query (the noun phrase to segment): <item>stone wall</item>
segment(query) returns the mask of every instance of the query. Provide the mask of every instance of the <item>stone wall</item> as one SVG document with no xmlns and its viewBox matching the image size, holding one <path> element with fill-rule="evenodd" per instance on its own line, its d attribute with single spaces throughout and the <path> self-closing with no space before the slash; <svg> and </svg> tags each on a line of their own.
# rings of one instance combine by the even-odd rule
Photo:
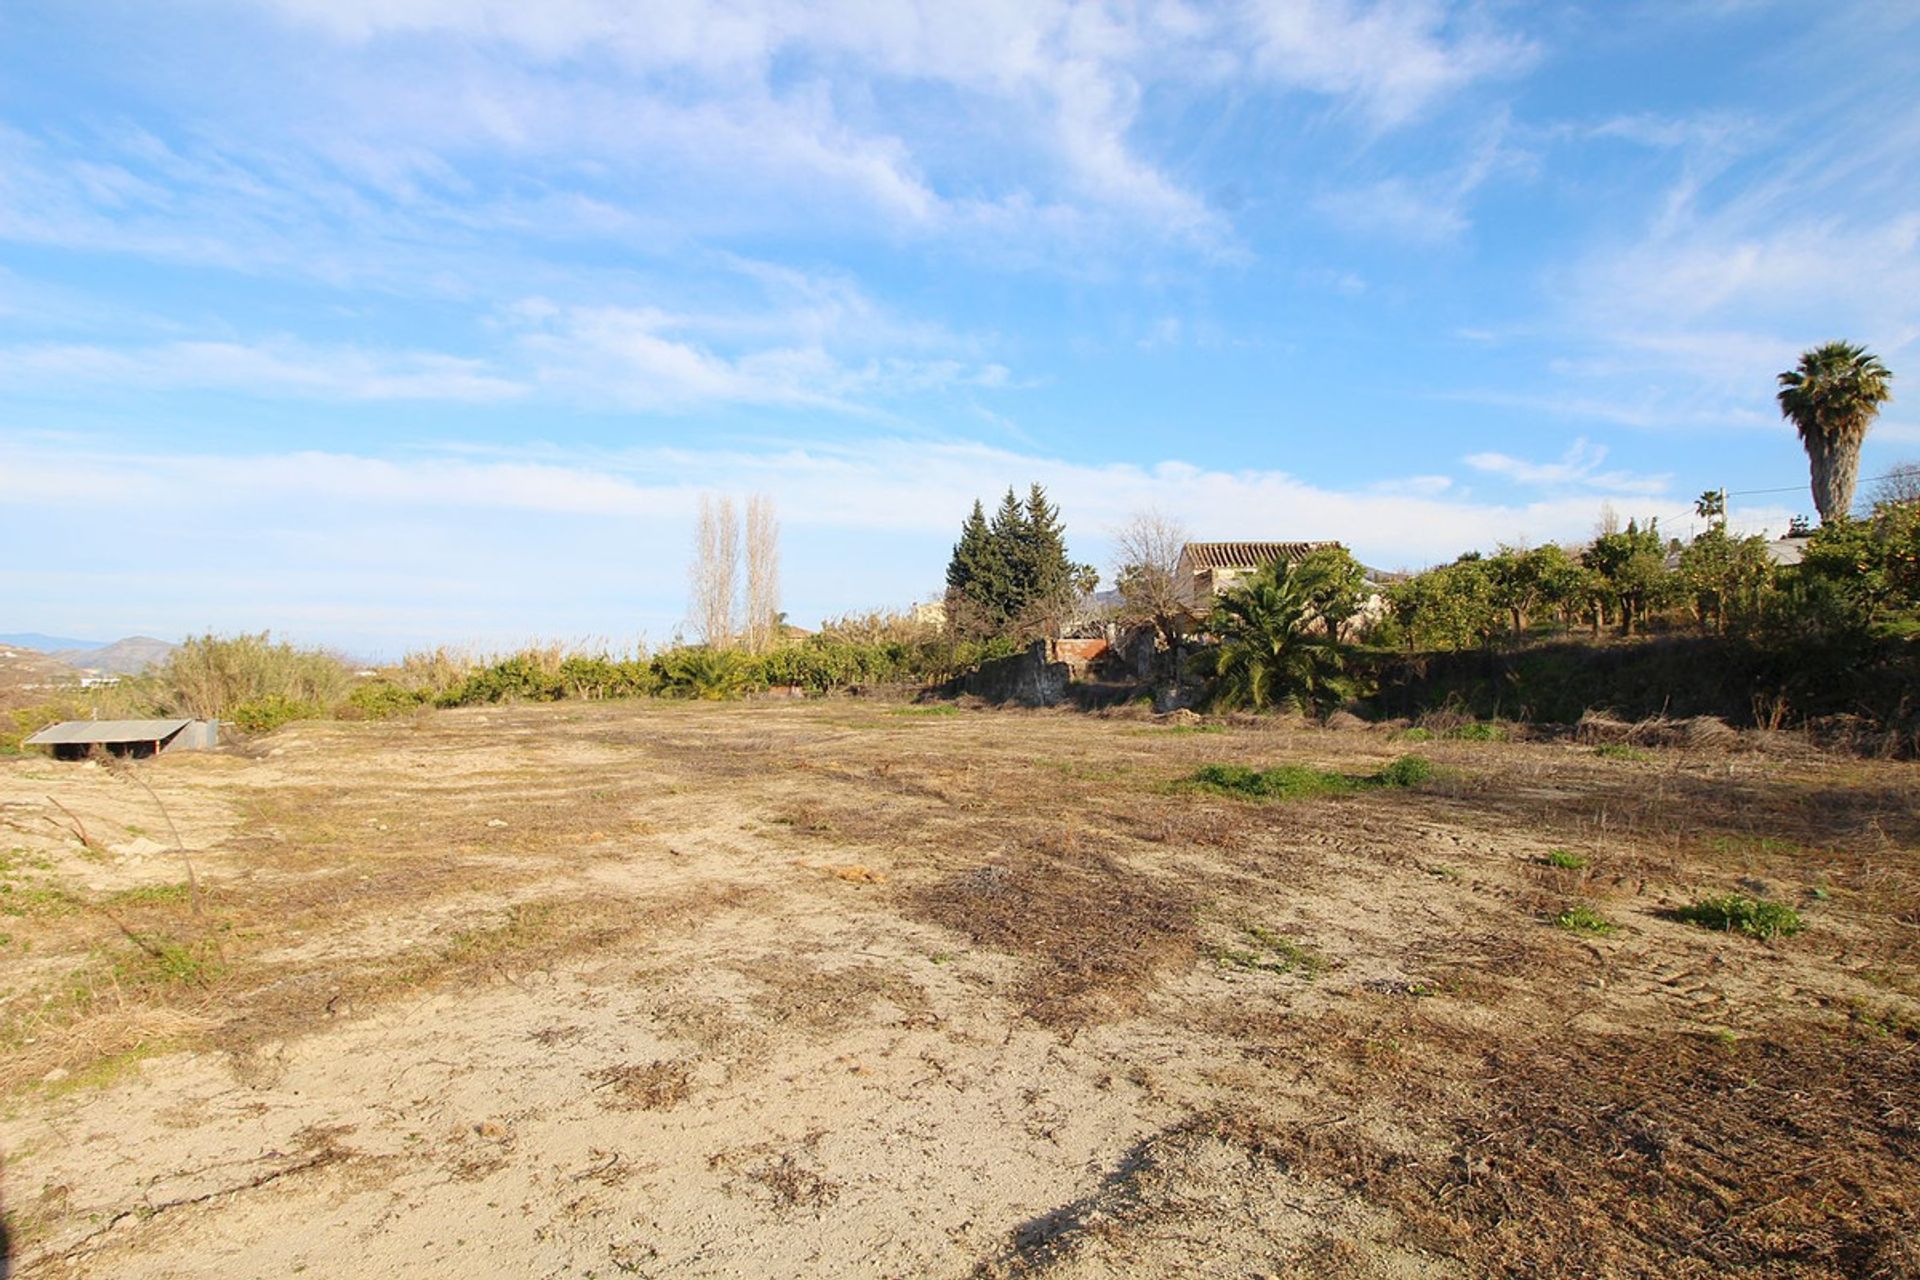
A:
<svg viewBox="0 0 1920 1280">
<path fill-rule="evenodd" d="M 1021 654 L 984 663 L 963 680 L 963 691 L 991 702 L 1002 703 L 1010 702 L 1028 706 L 1054 706 L 1065 700 L 1073 668 L 1066 662 L 1056 660 L 1050 642 L 1037 641 Z"/>
</svg>

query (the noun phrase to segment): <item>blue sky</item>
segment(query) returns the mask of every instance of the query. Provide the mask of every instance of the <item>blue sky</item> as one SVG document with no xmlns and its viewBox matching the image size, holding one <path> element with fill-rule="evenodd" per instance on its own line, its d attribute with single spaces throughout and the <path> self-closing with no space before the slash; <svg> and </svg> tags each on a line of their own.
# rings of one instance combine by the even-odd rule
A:
<svg viewBox="0 0 1920 1280">
<path fill-rule="evenodd" d="M 1895 371 L 1898 394 L 1920 371 L 1920 9 L 1910 3 L 1447 3 L 1413 0 L 1121 5 L 429 0 L 186 0 L 166 5 L 15 0 L 0 9 L 0 611 L 2 629 L 96 636 L 262 628 L 375 656 L 430 642 L 489 647 L 535 638 L 666 641 L 681 622 L 698 494 L 769 492 L 780 508 L 786 605 L 797 622 L 931 596 L 970 501 L 1039 478 L 1061 501 L 1076 554 L 1107 568 L 1107 533 L 1136 509 L 1158 507 L 1204 538 L 1341 538 L 1371 564 L 1412 568 L 1476 547 L 1585 537 L 1604 503 L 1684 533 L 1701 489 L 1791 490 L 1734 497 L 1735 521 L 1776 531 L 1809 507 L 1804 456 L 1772 404 L 1773 374 L 1833 336 L 1868 342 Z M 1920 455 L 1920 417 L 1901 395 L 1868 440 L 1863 475 Z"/>
</svg>

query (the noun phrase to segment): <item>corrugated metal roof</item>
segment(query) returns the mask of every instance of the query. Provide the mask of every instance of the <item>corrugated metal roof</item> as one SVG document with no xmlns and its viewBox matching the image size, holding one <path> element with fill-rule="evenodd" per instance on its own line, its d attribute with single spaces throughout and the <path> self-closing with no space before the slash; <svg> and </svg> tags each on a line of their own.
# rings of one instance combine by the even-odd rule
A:
<svg viewBox="0 0 1920 1280">
<path fill-rule="evenodd" d="M 87 744 L 127 742 L 152 742 L 163 741 L 192 723 L 192 719 L 159 719 L 149 720 L 89 721 L 83 720 L 62 722 L 41 730 L 24 741 L 29 745 Z"/>
<path fill-rule="evenodd" d="M 1332 541 L 1294 541 L 1290 542 L 1237 542 L 1189 543 L 1183 548 L 1182 555 L 1192 569 L 1218 569 L 1255 568 L 1279 561 L 1298 562 L 1314 551 L 1340 545 Z"/>
</svg>

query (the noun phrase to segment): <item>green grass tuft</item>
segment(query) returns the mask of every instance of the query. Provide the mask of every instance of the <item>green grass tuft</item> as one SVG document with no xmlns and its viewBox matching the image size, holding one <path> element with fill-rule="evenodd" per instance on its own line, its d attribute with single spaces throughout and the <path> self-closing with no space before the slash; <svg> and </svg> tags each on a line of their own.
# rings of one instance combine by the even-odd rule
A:
<svg viewBox="0 0 1920 1280">
<path fill-rule="evenodd" d="M 1411 787 L 1420 785 L 1432 780 L 1435 775 L 1433 763 L 1422 756 L 1406 755 L 1398 758 L 1378 771 L 1371 780 L 1380 786 L 1395 787 Z"/>
<path fill-rule="evenodd" d="M 1610 743 L 1597 746 L 1594 753 L 1599 757 L 1629 761 L 1646 761 L 1652 758 L 1648 752 L 1627 744 Z"/>
<path fill-rule="evenodd" d="M 1435 776 L 1432 763 L 1419 756 L 1402 756 L 1371 776 L 1358 777 L 1301 765 L 1282 765 L 1263 771 L 1240 765 L 1207 765 L 1197 770 L 1183 781 L 1192 788 L 1262 800 L 1297 799 L 1321 795 L 1344 794 L 1380 787 L 1410 787 L 1422 784 Z"/>
<path fill-rule="evenodd" d="M 1317 795 L 1344 793 L 1359 789 L 1362 781 L 1342 774 L 1299 765 L 1284 765 L 1262 771 L 1239 765 L 1208 765 L 1196 770 L 1186 781 L 1200 789 L 1258 799 L 1294 799 Z"/>
<path fill-rule="evenodd" d="M 1588 935 L 1605 936 L 1615 932 L 1616 926 L 1593 908 L 1584 904 L 1569 907 L 1554 918 L 1554 924 L 1563 929 Z"/>
<path fill-rule="evenodd" d="M 189 902 L 191 897 L 191 886 L 186 882 L 141 886 L 118 891 L 109 896 L 108 903 L 115 906 L 160 905 L 184 904 Z"/>
<path fill-rule="evenodd" d="M 1549 851 L 1543 860 L 1546 864 L 1557 868 L 1571 870 L 1583 870 L 1589 865 L 1586 858 L 1569 850 L 1557 848 Z"/>
<path fill-rule="evenodd" d="M 1788 905 L 1738 894 L 1727 894 L 1703 898 L 1673 912 L 1674 918 L 1709 929 L 1742 933 L 1764 939 L 1797 934 L 1805 927 L 1798 912 Z"/>
<path fill-rule="evenodd" d="M 1273 930 L 1256 925 L 1243 929 L 1242 937 L 1249 945 L 1245 947 L 1219 946 L 1211 950 L 1219 968 L 1247 972 L 1264 972 L 1276 974 L 1297 974 L 1310 979 L 1321 976 L 1330 966 L 1326 958 L 1310 948 L 1296 942 Z"/>
</svg>

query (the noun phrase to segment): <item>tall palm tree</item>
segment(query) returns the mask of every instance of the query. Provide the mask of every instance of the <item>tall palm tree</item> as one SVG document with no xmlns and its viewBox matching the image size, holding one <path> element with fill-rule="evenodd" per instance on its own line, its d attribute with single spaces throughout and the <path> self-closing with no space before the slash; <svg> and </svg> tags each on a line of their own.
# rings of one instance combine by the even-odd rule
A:
<svg viewBox="0 0 1920 1280">
<path fill-rule="evenodd" d="M 1810 459 L 1812 498 L 1823 522 L 1848 514 L 1857 481 L 1860 446 L 1881 404 L 1890 398 L 1891 373 L 1878 358 L 1859 345 L 1836 340 L 1803 353 L 1796 368 L 1780 374 L 1778 400 L 1783 416 L 1794 423 Z"/>
</svg>

